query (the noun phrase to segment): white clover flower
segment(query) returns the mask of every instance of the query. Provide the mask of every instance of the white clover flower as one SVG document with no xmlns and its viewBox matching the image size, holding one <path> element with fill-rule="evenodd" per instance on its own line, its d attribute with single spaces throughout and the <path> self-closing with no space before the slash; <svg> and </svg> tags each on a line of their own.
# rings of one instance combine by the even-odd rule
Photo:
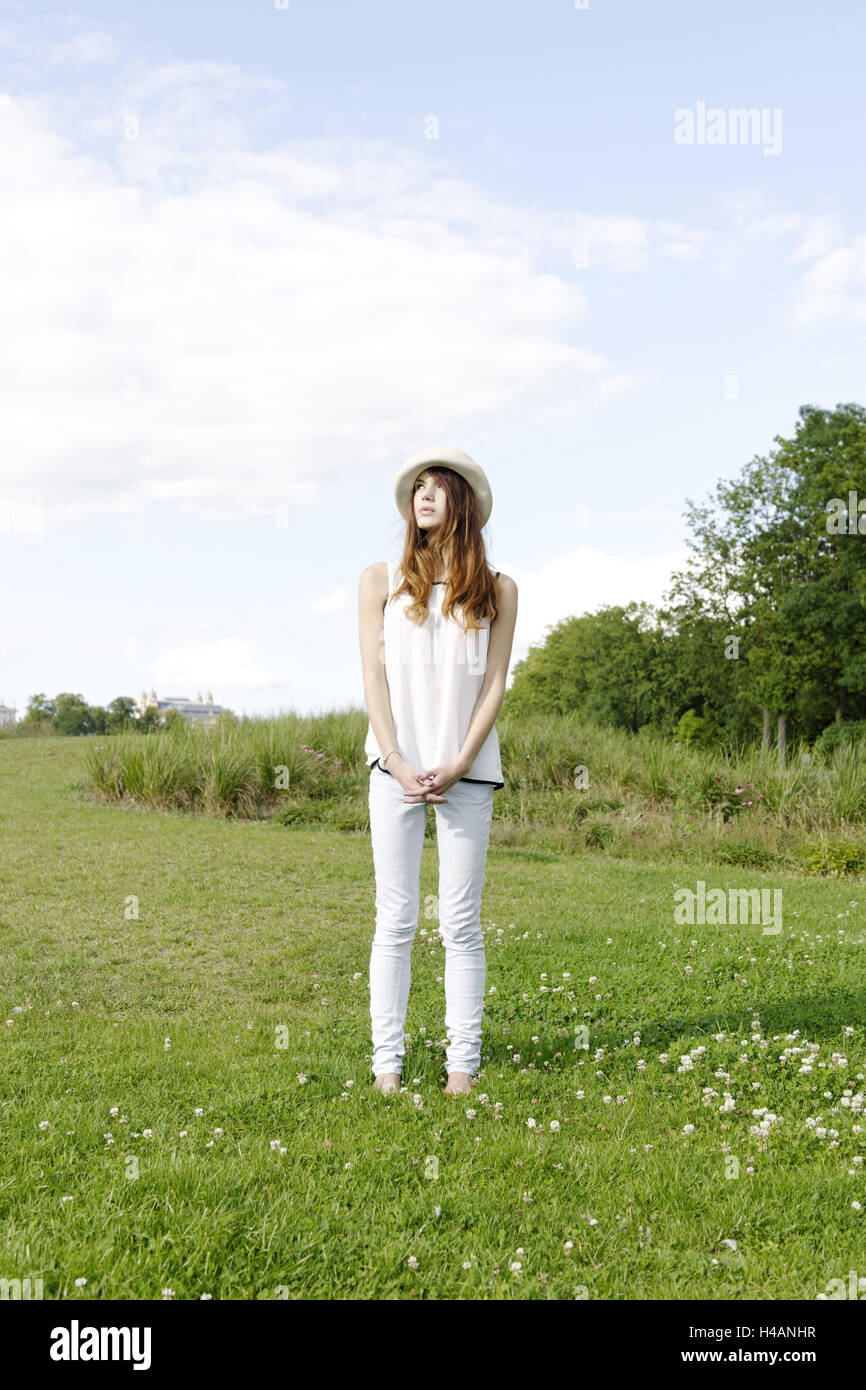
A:
<svg viewBox="0 0 866 1390">
<path fill-rule="evenodd" d="M 560 1122 L 554 1119 L 550 1121 L 549 1127 L 552 1133 L 560 1130 Z"/>
</svg>

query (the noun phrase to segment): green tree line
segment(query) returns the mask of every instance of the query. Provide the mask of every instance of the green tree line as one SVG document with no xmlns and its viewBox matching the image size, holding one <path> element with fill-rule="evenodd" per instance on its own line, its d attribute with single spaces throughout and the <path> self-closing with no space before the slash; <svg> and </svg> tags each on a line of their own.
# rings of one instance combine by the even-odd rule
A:
<svg viewBox="0 0 866 1390">
<path fill-rule="evenodd" d="M 147 707 L 140 716 L 135 715 L 136 703 L 131 697 L 119 696 L 105 706 L 89 705 L 79 693 L 62 692 L 50 700 L 42 692 L 31 696 L 24 716 L 13 729 L 23 734 L 44 731 L 64 735 L 114 734 L 133 731 L 145 733 L 167 729 L 186 722 L 178 709 L 168 709 L 160 719 L 154 707 Z M 230 722 L 236 718 L 231 711 L 225 710 L 219 717 L 219 721 Z"/>
</svg>

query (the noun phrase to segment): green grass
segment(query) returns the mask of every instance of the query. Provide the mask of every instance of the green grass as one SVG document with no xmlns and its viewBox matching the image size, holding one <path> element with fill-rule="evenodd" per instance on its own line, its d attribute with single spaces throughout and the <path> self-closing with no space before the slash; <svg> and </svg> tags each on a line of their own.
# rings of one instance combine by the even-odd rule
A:
<svg viewBox="0 0 866 1390">
<path fill-rule="evenodd" d="M 443 949 L 423 902 L 436 891 L 436 845 L 425 845 L 403 1093 L 385 1099 L 371 1090 L 367 970 L 373 925 L 373 866 L 366 833 L 99 803 L 85 796 L 87 740 L 52 738 L 0 742 L 0 1214 L 5 1236 L 0 1278 L 42 1278 L 45 1298 L 200 1298 L 575 1299 L 814 1299 L 830 1279 L 866 1272 L 866 1192 L 859 1102 L 866 1070 L 863 882 L 695 859 L 693 845 L 671 846 L 663 863 L 541 844 L 494 844 L 489 852 L 483 912 L 489 973 L 481 1074 L 471 1098 L 443 1096 Z M 673 892 L 700 877 L 710 886 L 783 888 L 784 930 L 774 937 L 753 926 L 675 926 Z M 821 1045 L 811 1074 L 779 1055 L 806 1042 Z M 783 1118 L 764 1138 L 748 1133 L 762 1107 Z M 701 1046 L 693 1069 L 679 1073 L 680 1057 Z M 725 1177 L 729 1157 L 739 1159 L 739 1177 Z M 589 1051 L 574 1041 L 585 1025 Z M 725 1090 L 736 1108 L 719 1112 Z"/>
</svg>

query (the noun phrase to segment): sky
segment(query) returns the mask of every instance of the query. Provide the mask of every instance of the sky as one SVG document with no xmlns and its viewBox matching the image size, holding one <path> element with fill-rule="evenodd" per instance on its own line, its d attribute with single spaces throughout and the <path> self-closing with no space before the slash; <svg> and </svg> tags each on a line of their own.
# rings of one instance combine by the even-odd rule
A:
<svg viewBox="0 0 866 1390">
<path fill-rule="evenodd" d="M 0 595 L 0 700 L 24 712 L 33 693 L 76 692 L 93 705 L 155 689 L 159 697 L 206 694 L 242 715 L 364 706 L 357 620 L 358 576 L 368 564 L 400 554 L 404 526 L 393 500 L 393 478 L 406 457 L 446 443 L 468 452 L 487 472 L 495 504 L 485 533 L 491 562 L 516 580 L 520 603 L 511 668 L 562 618 L 633 600 L 659 603 L 687 553 L 686 509 L 794 431 L 800 406 L 863 402 L 866 323 L 866 97 L 862 80 L 866 12 L 848 3 L 582 3 L 546 0 L 416 3 L 292 0 L 100 2 L 79 10 L 0 2 Z"/>
</svg>

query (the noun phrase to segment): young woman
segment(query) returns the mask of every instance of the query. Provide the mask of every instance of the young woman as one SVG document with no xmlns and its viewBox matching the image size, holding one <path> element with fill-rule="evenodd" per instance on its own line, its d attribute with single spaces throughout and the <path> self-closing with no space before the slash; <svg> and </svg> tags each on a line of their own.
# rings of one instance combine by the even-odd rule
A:
<svg viewBox="0 0 866 1390">
<path fill-rule="evenodd" d="M 393 495 L 406 524 L 401 562 L 379 562 L 363 570 L 359 587 L 360 641 L 369 724 L 364 750 L 370 766 L 369 807 L 376 887 L 376 926 L 369 963 L 374 1085 L 384 1093 L 399 1089 L 404 1048 L 404 1028 L 410 981 L 410 952 L 418 921 L 421 861 L 428 802 L 435 806 L 439 863 L 438 918 L 446 953 L 445 976 L 447 1094 L 466 1094 L 479 1067 L 486 967 L 480 912 L 494 790 L 504 786 L 495 722 L 503 700 L 517 612 L 517 585 L 488 566 L 481 532 L 492 510 L 492 492 L 483 470 L 461 450 L 445 448 L 415 455 L 398 471 Z"/>
</svg>

